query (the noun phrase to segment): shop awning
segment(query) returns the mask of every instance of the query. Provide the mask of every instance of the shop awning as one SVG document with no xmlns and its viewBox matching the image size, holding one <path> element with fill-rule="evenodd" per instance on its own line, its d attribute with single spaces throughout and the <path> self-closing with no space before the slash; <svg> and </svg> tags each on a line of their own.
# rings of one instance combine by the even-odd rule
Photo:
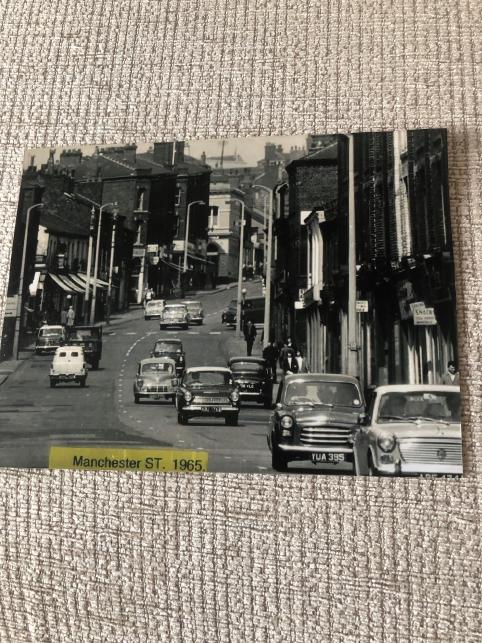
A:
<svg viewBox="0 0 482 643">
<path fill-rule="evenodd" d="M 83 293 L 82 288 L 69 279 L 67 275 L 53 274 L 55 273 L 50 272 L 49 275 L 56 285 L 58 285 L 61 289 L 70 294 L 74 294 Z"/>
<path fill-rule="evenodd" d="M 42 272 L 39 271 L 35 272 L 34 277 L 32 282 L 29 286 L 29 292 L 30 296 L 34 297 L 37 293 L 39 286 L 40 277 L 41 273 Z"/>
<path fill-rule="evenodd" d="M 102 286 L 107 289 L 109 283 L 98 278 L 97 279 L 97 287 Z M 77 276 L 83 280 L 86 283 L 87 275 L 83 273 L 78 273 Z M 91 276 L 90 281 L 91 285 L 92 284 L 94 280 L 94 276 Z"/>
<path fill-rule="evenodd" d="M 85 293 L 87 281 L 87 275 L 79 273 L 75 275 L 71 275 L 71 278 L 75 280 L 82 288 Z M 108 283 L 104 282 L 103 280 L 97 279 L 97 289 L 105 289 L 108 287 Z M 90 289 L 91 291 L 93 288 L 94 277 L 91 276 L 89 283 Z"/>
</svg>

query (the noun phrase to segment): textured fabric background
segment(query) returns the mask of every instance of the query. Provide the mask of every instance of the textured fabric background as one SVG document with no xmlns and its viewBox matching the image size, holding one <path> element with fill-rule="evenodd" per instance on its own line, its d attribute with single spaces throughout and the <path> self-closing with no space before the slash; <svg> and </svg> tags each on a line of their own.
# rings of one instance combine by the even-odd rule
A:
<svg viewBox="0 0 482 643">
<path fill-rule="evenodd" d="M 466 477 L 458 481 L 374 480 L 323 477 L 206 475 L 188 476 L 2 470 L 0 474 L 0 637 L 2 641 L 415 641 L 476 641 L 481 639 L 482 365 L 482 230 L 480 182 L 481 141 L 479 40 L 482 29 L 479 0 L 127 0 L 0 0 L 0 224 L 3 241 L 0 251 L 1 312 L 24 148 L 56 144 L 115 143 L 168 139 L 446 126 L 449 130 L 451 194 L 458 285 L 461 370 L 463 376 L 465 461 Z"/>
</svg>

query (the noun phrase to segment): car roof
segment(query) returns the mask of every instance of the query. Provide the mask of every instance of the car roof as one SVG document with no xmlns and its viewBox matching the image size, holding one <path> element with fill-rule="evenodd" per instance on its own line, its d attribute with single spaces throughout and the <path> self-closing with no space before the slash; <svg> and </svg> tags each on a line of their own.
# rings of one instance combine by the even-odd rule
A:
<svg viewBox="0 0 482 643">
<path fill-rule="evenodd" d="M 186 305 L 183 303 L 170 303 L 166 304 L 166 307 L 183 307 Z"/>
<path fill-rule="evenodd" d="M 288 383 L 296 381 L 314 381 L 337 382 L 342 382 L 353 383 L 359 387 L 360 383 L 355 377 L 343 374 L 315 373 L 311 373 L 309 374 L 294 374 L 285 376 L 284 381 Z"/>
<path fill-rule="evenodd" d="M 154 358 L 156 357 L 152 358 L 146 358 L 139 361 L 139 364 L 142 365 L 153 363 L 171 363 L 175 365 L 175 361 L 171 358 L 167 357 L 160 357 Z"/>
<path fill-rule="evenodd" d="M 48 325 L 42 325 L 39 330 L 48 329 L 59 329 L 63 330 L 65 328 L 61 325 L 52 325 L 46 324 Z"/>
<path fill-rule="evenodd" d="M 395 384 L 391 385 L 383 385 L 376 388 L 374 392 L 381 394 L 393 392 L 400 392 L 400 393 L 432 391 L 447 392 L 460 392 L 460 387 L 456 385 L 432 384 Z"/>
<path fill-rule="evenodd" d="M 197 304 L 201 305 L 201 302 L 197 300 L 186 300 L 180 303 L 187 305 L 188 304 Z"/>
<path fill-rule="evenodd" d="M 157 339 L 155 343 L 173 343 L 182 344 L 182 340 L 175 338 L 159 338 L 161 339 Z"/>
<path fill-rule="evenodd" d="M 259 363 L 266 363 L 265 359 L 261 357 L 251 357 L 236 356 L 229 358 L 228 363 L 229 364 L 237 362 Z"/>
<path fill-rule="evenodd" d="M 187 369 L 186 369 L 185 373 L 206 372 L 206 371 L 211 372 L 230 373 L 229 369 L 225 367 L 219 367 L 204 366 L 200 367 L 191 367 Z"/>
<path fill-rule="evenodd" d="M 164 303 L 165 300 L 163 299 L 151 299 L 146 302 L 146 305 L 157 304 Z"/>
<path fill-rule="evenodd" d="M 56 350 L 56 352 L 68 350 L 83 351 L 83 347 L 78 345 L 63 345 L 65 346 L 58 347 Z"/>
</svg>

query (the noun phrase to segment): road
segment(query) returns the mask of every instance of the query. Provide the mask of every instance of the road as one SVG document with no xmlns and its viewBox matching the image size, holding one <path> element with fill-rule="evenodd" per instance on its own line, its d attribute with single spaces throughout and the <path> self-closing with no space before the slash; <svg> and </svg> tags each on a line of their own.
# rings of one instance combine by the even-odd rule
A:
<svg viewBox="0 0 482 643">
<path fill-rule="evenodd" d="M 209 471 L 244 473 L 273 473 L 266 435 L 270 412 L 259 405 L 242 404 L 238 427 L 227 427 L 221 418 L 192 419 L 187 426 L 178 425 L 175 407 L 167 402 L 134 403 L 132 387 L 138 361 L 148 356 L 157 338 L 164 336 L 181 338 L 185 349 L 187 366 L 225 366 L 228 357 L 245 350 L 244 342 L 235 339 L 235 330 L 221 327 L 221 313 L 229 301 L 236 296 L 236 290 L 232 289 L 198 297 L 204 303 L 205 325 L 184 330 L 160 331 L 157 320 L 144 321 L 142 309 L 128 314 L 124 320 L 104 328 L 103 355 L 99 370 L 89 372 L 86 388 L 61 384 L 52 390 L 49 385 L 49 372 L 51 357 L 31 355 L 0 387 L 0 467 L 47 467 L 50 446 L 162 447 L 209 451 Z M 261 283 L 247 283 L 247 296 L 261 296 Z M 316 472 L 316 467 L 291 463 L 290 472 Z M 261 352 L 261 342 L 256 342 L 253 354 Z M 341 468 L 332 472 L 343 473 Z"/>
</svg>

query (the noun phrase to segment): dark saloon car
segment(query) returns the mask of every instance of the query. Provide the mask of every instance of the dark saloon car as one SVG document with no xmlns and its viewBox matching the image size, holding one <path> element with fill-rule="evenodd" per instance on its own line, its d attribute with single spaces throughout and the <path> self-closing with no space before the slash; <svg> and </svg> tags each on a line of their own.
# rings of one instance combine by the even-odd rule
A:
<svg viewBox="0 0 482 643">
<path fill-rule="evenodd" d="M 185 353 L 183 349 L 182 341 L 178 339 L 172 339 L 168 338 L 166 339 L 158 339 L 155 343 L 150 355 L 152 357 L 168 357 L 174 360 L 176 364 L 176 373 L 178 377 L 181 377 L 184 372 L 186 364 L 185 357 Z"/>
<path fill-rule="evenodd" d="M 236 326 L 237 316 L 237 300 L 231 300 L 226 309 L 222 312 L 222 316 L 221 320 L 223 324 L 234 327 Z"/>
<path fill-rule="evenodd" d="M 67 341 L 69 345 L 75 345 L 83 347 L 86 361 L 91 365 L 94 370 L 98 368 L 100 360 L 102 356 L 102 326 L 75 326 L 67 330 Z"/>
<path fill-rule="evenodd" d="M 272 400 L 273 384 L 270 372 L 267 367 L 267 363 L 263 358 L 253 357 L 233 357 L 228 360 L 228 366 L 232 373 L 234 381 L 238 388 L 241 400 L 257 402 L 263 404 L 265 408 L 271 408 L 272 404 Z"/>
<path fill-rule="evenodd" d="M 366 420 L 364 399 L 358 380 L 353 377 L 344 375 L 316 374 L 287 375 L 281 383 L 278 391 L 276 407 L 270 419 L 270 425 L 267 438 L 272 455 L 272 465 L 275 470 L 280 471 L 286 470 L 289 461 L 309 461 L 331 469 L 338 468 L 346 469 L 347 464 L 352 472 L 354 468 L 354 439 L 361 426 Z"/>
<path fill-rule="evenodd" d="M 210 416 L 215 417 L 223 417 L 227 425 L 236 426 L 238 422 L 239 410 L 239 392 L 233 381 L 231 372 L 228 368 L 212 367 L 193 367 L 186 370 L 176 394 L 176 404 L 179 424 L 187 424 L 189 418 Z"/>
<path fill-rule="evenodd" d="M 65 345 L 66 335 L 64 327 L 60 325 L 45 325 L 39 328 L 35 346 L 35 351 L 37 355 L 46 354 L 55 354 L 58 347 Z"/>
</svg>

